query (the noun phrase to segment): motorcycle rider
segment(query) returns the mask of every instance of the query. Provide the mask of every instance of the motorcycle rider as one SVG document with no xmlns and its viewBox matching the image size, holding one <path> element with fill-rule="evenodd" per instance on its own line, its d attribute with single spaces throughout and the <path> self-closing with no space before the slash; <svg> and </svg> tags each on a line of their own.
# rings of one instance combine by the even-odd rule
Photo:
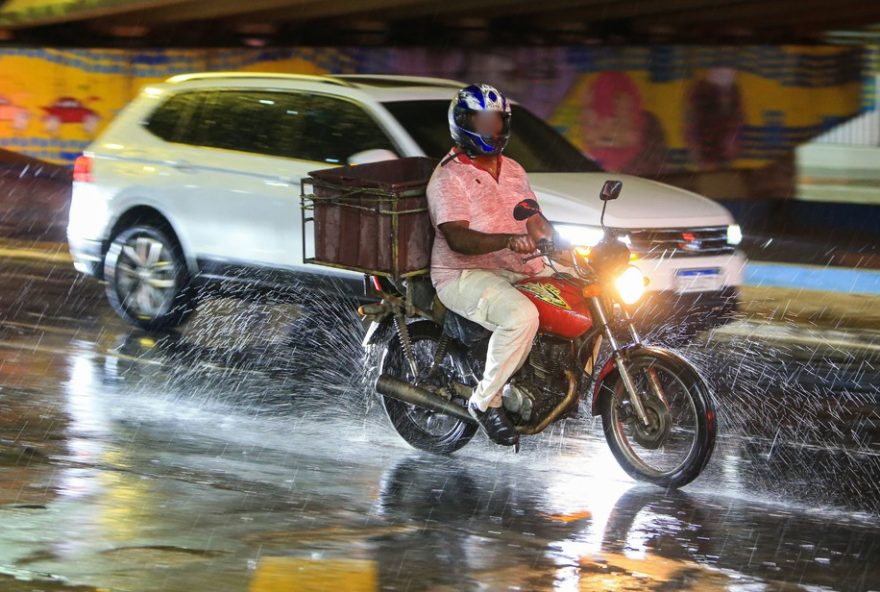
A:
<svg viewBox="0 0 880 592">
<path fill-rule="evenodd" d="M 523 255 L 534 253 L 537 240 L 553 238 L 553 226 L 540 214 L 519 222 L 513 216 L 514 206 L 526 199 L 536 199 L 524 170 L 515 160 L 501 156 L 510 136 L 511 108 L 505 96 L 489 84 L 474 84 L 461 89 L 452 100 L 448 112 L 450 132 L 455 145 L 433 173 L 426 190 L 432 223 L 436 230 L 431 259 L 431 278 L 441 302 L 449 309 L 491 331 L 484 373 L 469 401 L 468 410 L 494 442 L 508 446 L 518 444 L 518 434 L 502 406 L 502 388 L 527 359 L 539 325 L 537 308 L 512 284 L 526 277 L 554 273 L 540 258 L 523 263 Z"/>
</svg>

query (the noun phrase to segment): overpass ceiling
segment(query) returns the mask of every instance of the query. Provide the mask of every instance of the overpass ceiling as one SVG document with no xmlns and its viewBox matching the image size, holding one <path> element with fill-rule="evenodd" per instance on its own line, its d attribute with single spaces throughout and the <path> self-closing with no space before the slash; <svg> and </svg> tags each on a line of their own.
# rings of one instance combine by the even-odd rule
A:
<svg viewBox="0 0 880 592">
<path fill-rule="evenodd" d="M 466 3 L 431 0 L 8 0 L 0 3 L 0 43 L 12 44 L 137 46 L 324 45 L 352 44 L 357 45 L 414 44 L 423 45 L 484 44 L 531 45 L 582 43 L 799 43 L 827 42 L 876 42 L 880 34 L 873 24 L 880 23 L 880 0 L 470 0 Z"/>
</svg>

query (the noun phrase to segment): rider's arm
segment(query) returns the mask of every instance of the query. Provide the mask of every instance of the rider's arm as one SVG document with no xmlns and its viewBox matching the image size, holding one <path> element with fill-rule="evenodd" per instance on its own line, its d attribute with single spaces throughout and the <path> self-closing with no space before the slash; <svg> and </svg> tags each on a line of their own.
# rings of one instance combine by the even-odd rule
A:
<svg viewBox="0 0 880 592">
<path fill-rule="evenodd" d="M 544 239 L 548 240 L 552 240 L 554 235 L 554 230 L 552 224 L 545 218 L 543 214 L 540 212 L 528 219 L 527 224 L 527 230 L 532 239 L 536 241 Z"/>
<path fill-rule="evenodd" d="M 491 234 L 469 229 L 469 222 L 460 220 L 442 223 L 438 227 L 452 250 L 465 255 L 481 255 L 508 248 L 521 253 L 530 253 L 534 251 L 535 247 L 533 240 L 527 235 L 503 234 Z"/>
<path fill-rule="evenodd" d="M 554 240 L 554 230 L 552 225 L 540 212 L 527 220 L 527 230 L 529 234 L 536 242 L 543 239 L 550 240 Z M 552 256 L 553 259 L 567 266 L 572 266 L 573 264 L 570 251 L 566 248 L 564 248 L 555 252 Z M 565 245 L 557 244 L 557 249 Z"/>
</svg>

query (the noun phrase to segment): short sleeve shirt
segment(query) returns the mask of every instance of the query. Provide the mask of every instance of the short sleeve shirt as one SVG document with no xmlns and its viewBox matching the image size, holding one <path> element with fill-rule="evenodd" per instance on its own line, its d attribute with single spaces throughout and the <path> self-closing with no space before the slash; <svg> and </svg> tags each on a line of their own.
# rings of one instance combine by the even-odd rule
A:
<svg viewBox="0 0 880 592">
<path fill-rule="evenodd" d="M 499 157 L 498 180 L 477 165 L 467 156 L 459 153 L 451 160 L 447 158 L 435 170 L 427 187 L 427 197 L 432 223 L 436 231 L 431 256 L 431 275 L 433 284 L 438 288 L 459 276 L 464 269 L 501 269 L 534 276 L 544 268 L 541 258 L 522 263 L 523 255 L 507 249 L 481 255 L 466 255 L 452 251 L 438 226 L 453 221 L 467 221 L 471 230 L 492 234 L 497 233 L 526 234 L 526 221 L 517 221 L 513 216 L 514 207 L 524 199 L 535 199 L 524 169 L 512 159 Z"/>
</svg>

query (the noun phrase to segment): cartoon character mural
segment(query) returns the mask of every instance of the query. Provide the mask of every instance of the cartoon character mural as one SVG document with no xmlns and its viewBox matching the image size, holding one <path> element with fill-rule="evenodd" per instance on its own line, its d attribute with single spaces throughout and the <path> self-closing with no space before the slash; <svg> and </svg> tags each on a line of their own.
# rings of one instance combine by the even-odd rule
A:
<svg viewBox="0 0 880 592">
<path fill-rule="evenodd" d="M 736 70 L 729 67 L 715 67 L 707 70 L 705 74 L 692 82 L 684 104 L 685 135 L 692 162 L 705 169 L 714 169 L 729 166 L 738 158 L 741 150 L 741 134 L 744 121 L 742 94 L 736 80 Z"/>
<path fill-rule="evenodd" d="M 632 77 L 621 71 L 605 71 L 596 76 L 584 97 L 581 112 L 581 143 L 588 153 L 607 170 L 640 175 L 656 175 L 664 165 L 666 152 L 666 135 L 657 117 L 645 109 L 641 92 Z"/>
<path fill-rule="evenodd" d="M 88 135 L 93 136 L 97 130 L 100 120 L 100 115 L 95 111 L 87 107 L 78 99 L 71 97 L 60 97 L 52 105 L 41 107 L 45 112 L 43 122 L 45 130 L 53 135 L 59 133 L 61 125 L 73 123 L 82 125 L 83 129 Z M 89 97 L 88 101 L 93 102 L 99 100 L 97 97 Z"/>
<path fill-rule="evenodd" d="M 0 95 L 0 122 L 5 122 L 9 123 L 13 130 L 21 132 L 26 129 L 30 119 L 30 115 L 27 109 L 16 104 L 8 96 Z"/>
</svg>

